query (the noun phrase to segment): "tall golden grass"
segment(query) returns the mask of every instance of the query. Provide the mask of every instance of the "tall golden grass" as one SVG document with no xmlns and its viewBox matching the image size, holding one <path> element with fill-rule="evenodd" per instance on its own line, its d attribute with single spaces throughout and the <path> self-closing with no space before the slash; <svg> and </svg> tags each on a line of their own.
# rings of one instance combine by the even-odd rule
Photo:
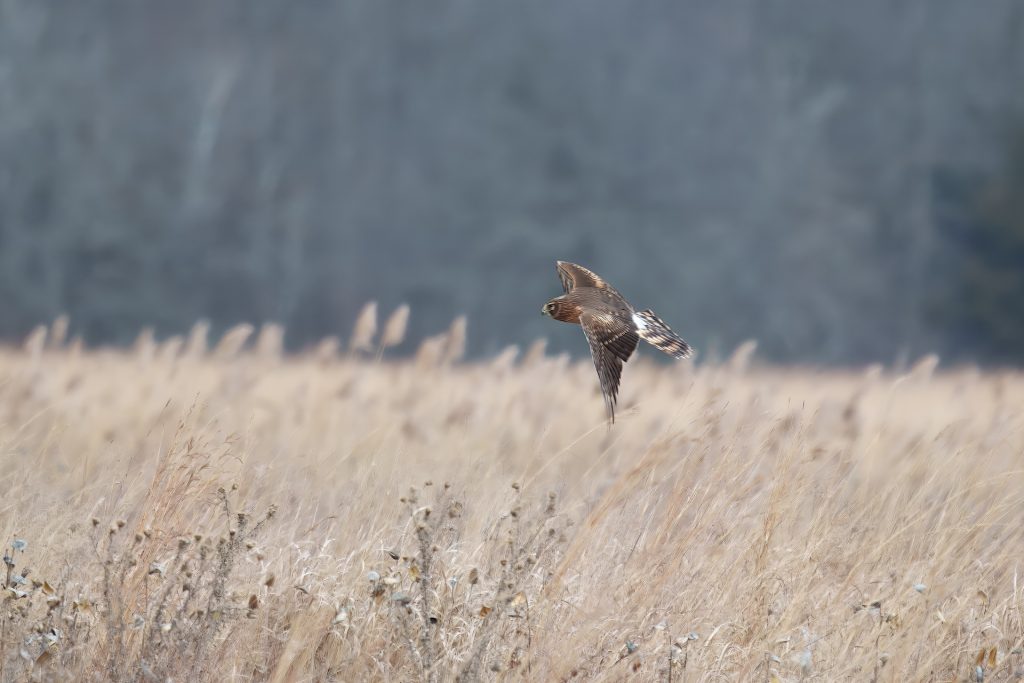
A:
<svg viewBox="0 0 1024 683">
<path fill-rule="evenodd" d="M 928 358 L 905 375 L 770 368 L 749 365 L 750 345 L 722 365 L 659 365 L 641 356 L 625 368 L 619 420 L 609 429 L 589 358 L 572 363 L 535 345 L 520 362 L 511 347 L 489 362 L 460 362 L 467 327 L 461 319 L 410 362 L 339 353 L 336 339 L 305 355 L 281 356 L 281 330 L 266 327 L 250 351 L 251 326 L 239 327 L 208 352 L 203 324 L 186 337 L 158 343 L 147 332 L 132 351 L 90 351 L 64 344 L 68 323 L 35 332 L 25 349 L 0 350 L 0 447 L 3 483 L 0 524 L 6 557 L 0 632 L 1 680 L 264 681 L 638 680 L 681 681 L 1005 681 L 1022 675 L 1024 636 L 1020 571 L 1024 553 L 1024 379 L 1019 374 L 937 370 Z M 375 349 L 366 321 L 357 348 Z M 396 344 L 396 321 L 380 347 Z"/>
</svg>

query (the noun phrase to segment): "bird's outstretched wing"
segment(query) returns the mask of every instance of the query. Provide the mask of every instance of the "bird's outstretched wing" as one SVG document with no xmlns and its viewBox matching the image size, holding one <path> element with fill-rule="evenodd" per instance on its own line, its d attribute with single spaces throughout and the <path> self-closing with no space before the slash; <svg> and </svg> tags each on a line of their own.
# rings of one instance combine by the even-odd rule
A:
<svg viewBox="0 0 1024 683">
<path fill-rule="evenodd" d="M 562 261 L 556 261 L 556 268 L 564 290 L 566 294 L 577 287 L 590 287 L 602 289 L 610 289 L 610 286 L 600 277 L 588 269 L 573 263 Z"/>
<path fill-rule="evenodd" d="M 610 421 L 614 423 L 615 409 L 623 362 L 627 361 L 637 346 L 639 339 L 636 328 L 627 321 L 607 313 L 597 313 L 587 312 L 580 316 L 581 326 L 588 341 L 608 412 Z"/>
</svg>

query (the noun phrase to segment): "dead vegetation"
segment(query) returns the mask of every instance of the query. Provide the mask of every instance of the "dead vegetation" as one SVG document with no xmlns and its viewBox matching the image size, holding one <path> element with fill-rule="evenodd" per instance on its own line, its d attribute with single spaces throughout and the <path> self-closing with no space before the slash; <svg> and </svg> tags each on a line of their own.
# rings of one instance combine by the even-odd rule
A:
<svg viewBox="0 0 1024 683">
<path fill-rule="evenodd" d="M 750 366 L 751 345 L 723 364 L 659 366 L 640 358 L 626 370 L 619 423 L 608 430 L 590 362 L 548 356 L 539 344 L 520 360 L 512 347 L 489 362 L 461 363 L 467 323 L 461 318 L 410 361 L 389 361 L 383 352 L 401 341 L 409 309 L 393 312 L 379 336 L 375 308 L 367 308 L 349 346 L 330 339 L 311 353 L 283 357 L 281 329 L 240 327 L 210 348 L 206 326 L 162 343 L 146 332 L 129 352 L 89 351 L 66 339 L 68 322 L 34 332 L 24 349 L 0 351 L 0 447 L 4 492 L 0 522 L 6 562 L 0 623 L 0 681 L 350 681 L 354 680 L 967 681 L 1014 680 L 1024 676 L 1020 562 L 1024 549 L 1024 377 L 938 369 L 929 357 L 902 376 L 881 371 L 821 373 Z"/>
</svg>

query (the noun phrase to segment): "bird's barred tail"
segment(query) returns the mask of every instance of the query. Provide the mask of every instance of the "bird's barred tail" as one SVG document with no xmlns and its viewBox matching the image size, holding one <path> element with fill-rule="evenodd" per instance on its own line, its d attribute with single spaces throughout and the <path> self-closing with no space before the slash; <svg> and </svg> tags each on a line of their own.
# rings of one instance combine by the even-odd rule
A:
<svg viewBox="0 0 1024 683">
<path fill-rule="evenodd" d="M 665 353 L 677 359 L 688 358 L 692 353 L 692 347 L 664 323 L 650 309 L 634 313 L 634 319 L 636 323 L 639 336 Z"/>
</svg>

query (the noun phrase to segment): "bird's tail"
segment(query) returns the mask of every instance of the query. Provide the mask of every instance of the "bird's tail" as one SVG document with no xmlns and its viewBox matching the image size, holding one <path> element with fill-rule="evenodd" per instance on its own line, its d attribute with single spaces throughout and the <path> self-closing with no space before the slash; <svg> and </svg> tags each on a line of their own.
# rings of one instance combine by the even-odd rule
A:
<svg viewBox="0 0 1024 683">
<path fill-rule="evenodd" d="M 665 353 L 677 359 L 687 358 L 692 355 L 692 347 L 670 328 L 649 309 L 634 314 L 639 336 Z"/>
</svg>

